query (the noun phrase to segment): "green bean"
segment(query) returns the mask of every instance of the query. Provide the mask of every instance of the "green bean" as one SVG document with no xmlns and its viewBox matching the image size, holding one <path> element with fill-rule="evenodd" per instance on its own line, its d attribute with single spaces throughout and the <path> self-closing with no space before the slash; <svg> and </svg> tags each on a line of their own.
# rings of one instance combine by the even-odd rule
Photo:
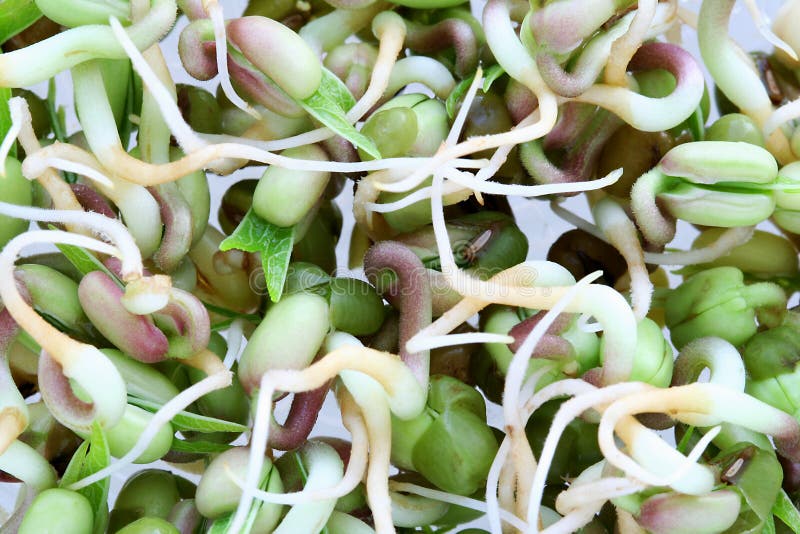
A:
<svg viewBox="0 0 800 534">
<path fill-rule="evenodd" d="M 90 503 L 85 497 L 78 493 L 63 489 L 54 488 L 43 491 L 36 497 L 27 511 L 19 529 L 20 534 L 62 533 L 67 534 L 88 534 L 92 532 L 93 514 Z"/>
</svg>

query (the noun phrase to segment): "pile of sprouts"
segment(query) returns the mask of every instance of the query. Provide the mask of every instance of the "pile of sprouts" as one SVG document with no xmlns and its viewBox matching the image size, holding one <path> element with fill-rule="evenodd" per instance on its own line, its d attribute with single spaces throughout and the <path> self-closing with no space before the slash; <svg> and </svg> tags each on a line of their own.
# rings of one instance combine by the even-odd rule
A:
<svg viewBox="0 0 800 534">
<path fill-rule="evenodd" d="M 800 533 L 800 310 L 790 304 L 800 285 L 800 0 L 785 0 L 771 22 L 755 0 L 702 0 L 696 8 L 675 0 L 249 0 L 243 13 L 218 0 L 1 0 L 0 22 L 0 484 L 16 487 L 17 502 L 3 502 L 0 533 L 433 533 Z M 733 10 L 742 8 L 760 33 L 762 50 L 743 50 L 728 29 Z M 518 224 L 527 210 L 542 210 L 574 227 L 546 244 L 546 228 Z M 530 244 L 550 245 L 546 259 L 531 259 Z M 339 430 L 334 437 L 320 432 L 320 418 Z M 121 489 L 111 491 L 111 477 L 128 477 Z M 215 182 L 229 185 L 212 204 Z M 699 58 L 685 49 L 696 38 Z M 353 214 L 342 218 L 342 198 Z"/>
</svg>

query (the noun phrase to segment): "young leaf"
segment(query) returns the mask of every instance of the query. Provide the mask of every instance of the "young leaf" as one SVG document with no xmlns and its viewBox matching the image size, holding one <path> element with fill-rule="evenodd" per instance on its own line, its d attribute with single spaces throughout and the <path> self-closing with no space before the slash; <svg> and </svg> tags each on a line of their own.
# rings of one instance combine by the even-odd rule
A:
<svg viewBox="0 0 800 534">
<path fill-rule="evenodd" d="M 248 252 L 260 252 L 267 289 L 273 302 L 278 302 L 281 298 L 291 256 L 294 238 L 294 227 L 285 228 L 274 225 L 259 217 L 250 209 L 233 233 L 220 244 L 220 250 L 226 251 L 234 248 Z"/>
<path fill-rule="evenodd" d="M 784 490 L 780 490 L 771 512 L 777 517 L 796 534 L 800 534 L 800 512 L 795 506 L 791 499 Z"/>
<path fill-rule="evenodd" d="M 458 102 L 464 95 L 467 91 L 475 76 L 470 76 L 470 77 L 460 81 L 451 92 L 448 96 L 445 102 L 445 107 L 449 118 L 454 118 L 456 113 L 456 106 Z"/>
<path fill-rule="evenodd" d="M 42 12 L 37 7 L 34 0 L 3 0 L 0 4 L 0 44 L 25 30 L 35 22 L 42 16 Z"/>
<path fill-rule="evenodd" d="M 449 118 L 453 119 L 457 111 L 457 105 L 459 101 L 466 93 L 474 79 L 474 75 L 460 81 L 451 92 L 445 102 L 445 107 Z M 493 65 L 485 70 L 483 75 L 482 92 L 488 92 L 494 82 L 506 72 L 498 65 Z"/>
<path fill-rule="evenodd" d="M 56 89 L 55 78 L 51 78 L 48 83 L 48 90 L 46 104 L 53 133 L 57 141 L 63 142 L 67 142 L 67 137 L 65 121 L 65 115 L 63 107 L 58 107 L 56 103 Z M 63 174 L 65 181 L 71 184 L 77 182 L 77 177 L 74 173 L 65 171 Z"/>
<path fill-rule="evenodd" d="M 326 95 L 343 110 L 348 111 L 357 103 L 352 94 L 347 87 L 337 76 L 327 69 L 323 67 L 323 74 L 320 87 L 316 90 Z"/>
<path fill-rule="evenodd" d="M 81 274 L 85 275 L 94 271 L 102 271 L 113 279 L 120 288 L 124 287 L 121 281 L 110 271 L 94 256 L 83 248 L 74 245 L 56 244 L 58 248 L 67 259 Z"/>
<path fill-rule="evenodd" d="M 352 96 L 340 80 L 330 72 L 323 71 L 323 78 L 316 92 L 309 97 L 298 102 L 309 114 L 340 136 L 348 140 L 357 147 L 362 149 L 375 159 L 380 159 L 381 155 L 375 143 L 368 137 L 360 133 L 346 118 L 346 111 L 355 104 Z"/>
<path fill-rule="evenodd" d="M 488 92 L 493 83 L 505 73 L 504 69 L 499 65 L 495 64 L 485 70 L 484 74 L 484 78 L 482 88 L 483 92 Z"/>
<path fill-rule="evenodd" d="M 215 454 L 223 452 L 231 448 L 232 446 L 228 444 L 218 443 L 200 440 L 196 441 L 183 440 L 175 438 L 172 443 L 171 450 L 179 452 L 202 454 Z"/>
<path fill-rule="evenodd" d="M 12 92 L 10 88 L 0 88 L 0 139 L 4 139 L 6 136 L 12 124 L 9 106 L 8 102 L 12 96 Z M 9 155 L 16 158 L 17 154 L 16 143 L 13 142 Z M 2 4 L 0 4 L 0 8 L 2 8 Z"/>
<path fill-rule="evenodd" d="M 240 424 L 183 411 L 174 417 L 171 421 L 172 426 L 177 430 L 182 431 L 194 431 L 203 433 L 222 432 L 243 433 L 249 428 Z M 154 413 L 162 406 L 160 404 L 135 397 L 128 396 L 128 402 L 133 405 Z"/>
<path fill-rule="evenodd" d="M 60 487 L 66 487 L 107 467 L 110 463 L 111 458 L 107 440 L 104 432 L 99 423 L 94 422 L 90 439 L 83 442 L 73 456 L 60 483 Z M 110 478 L 105 478 L 77 491 L 89 500 L 95 515 L 95 521 L 104 517 L 108 513 L 106 509 L 110 483 Z"/>
</svg>

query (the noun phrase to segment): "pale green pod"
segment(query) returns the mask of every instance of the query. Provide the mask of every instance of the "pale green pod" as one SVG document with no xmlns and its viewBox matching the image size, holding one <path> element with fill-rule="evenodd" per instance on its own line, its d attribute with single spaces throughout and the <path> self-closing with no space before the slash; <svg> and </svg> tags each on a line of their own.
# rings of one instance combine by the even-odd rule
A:
<svg viewBox="0 0 800 534">
<path fill-rule="evenodd" d="M 679 185 L 668 192 L 661 193 L 658 198 L 674 217 L 692 223 L 706 226 L 727 227 L 749 226 L 757 224 L 770 217 L 775 207 L 775 197 L 769 193 L 753 193 L 718 191 L 698 187 L 685 183 Z"/>
<path fill-rule="evenodd" d="M 236 447 L 224 452 L 212 460 L 204 472 L 197 487 L 195 498 L 195 503 L 199 512 L 204 516 L 211 519 L 215 519 L 235 510 L 242 495 L 242 490 L 231 478 L 230 473 L 244 480 L 246 476 L 249 463 L 249 449 L 244 447 Z M 283 506 L 278 504 L 264 503 L 259 510 L 253 528 L 253 532 L 271 532 L 281 517 Z M 266 492 L 283 492 L 283 484 L 278 470 L 274 468 L 269 459 L 265 458 L 260 478 L 269 477 L 266 487 Z"/>
<path fill-rule="evenodd" d="M 329 306 L 327 300 L 319 295 L 308 293 L 296 293 L 284 297 L 269 309 L 262 321 L 253 333 L 241 357 L 239 367 L 239 378 L 246 391 L 250 394 L 259 387 L 262 376 L 271 369 L 303 369 L 311 362 L 321 347 L 329 328 Z"/>
<path fill-rule="evenodd" d="M 778 174 L 778 183 L 783 185 L 788 184 L 797 184 L 797 190 L 789 189 L 779 189 L 775 191 L 775 196 L 778 209 L 779 208 L 790 210 L 800 210 L 800 162 L 793 162 L 781 168 Z"/>
<path fill-rule="evenodd" d="M 292 170 L 271 165 L 264 173 L 258 183 L 253 195 L 252 207 L 256 214 L 275 225 L 287 227 L 297 224 L 312 208 L 324 191 L 330 178 L 330 173 L 326 171 L 314 171 Z M 325 161 L 329 159 L 326 152 L 316 145 L 307 145 L 283 151 L 282 156 L 301 159 Z"/>
<path fill-rule="evenodd" d="M 795 234 L 800 234 L 800 211 L 791 210 L 776 208 L 773 214 L 773 221 L 781 228 Z"/>
<path fill-rule="evenodd" d="M 777 162 L 768 150 L 752 144 L 743 142 L 711 141 L 699 141 L 676 146 L 663 157 L 658 166 L 665 174 L 675 177 L 681 177 L 695 183 L 706 184 L 729 182 L 769 183 L 776 179 L 778 172 Z"/>
<path fill-rule="evenodd" d="M 44 491 L 35 498 L 26 512 L 18 531 L 19 534 L 91 534 L 94 514 L 87 498 L 76 492 L 58 488 L 53 488 Z"/>
</svg>

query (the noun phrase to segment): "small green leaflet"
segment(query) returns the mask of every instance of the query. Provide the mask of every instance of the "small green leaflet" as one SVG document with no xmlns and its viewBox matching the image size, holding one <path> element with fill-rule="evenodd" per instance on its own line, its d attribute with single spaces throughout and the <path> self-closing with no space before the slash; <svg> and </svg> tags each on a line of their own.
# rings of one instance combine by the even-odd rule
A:
<svg viewBox="0 0 800 534">
<path fill-rule="evenodd" d="M 232 249 L 261 253 L 262 266 L 266 280 L 266 287 L 273 302 L 278 302 L 282 295 L 294 242 L 294 227 L 285 228 L 271 224 L 257 215 L 250 209 L 233 233 L 220 244 L 220 250 L 225 251 Z"/>
<path fill-rule="evenodd" d="M 375 159 L 380 159 L 381 155 L 375 143 L 368 137 L 362 134 L 346 119 L 346 111 L 355 104 L 352 94 L 347 98 L 344 93 L 351 94 L 338 78 L 327 70 L 323 70 L 323 76 L 319 87 L 311 96 L 298 102 L 309 114 L 340 136 L 348 140 L 357 147 L 362 149 Z"/>
<path fill-rule="evenodd" d="M 0 88 L 0 139 L 5 139 L 6 136 L 11 127 L 12 123 L 9 106 L 9 101 L 12 96 L 12 92 L 10 88 Z M 12 144 L 9 154 L 12 157 L 16 158 L 17 154 L 16 146 L 16 142 Z"/>
<path fill-rule="evenodd" d="M 448 115 L 451 119 L 455 116 L 458 102 L 466 93 L 474 79 L 474 74 L 458 83 L 445 101 L 446 111 Z M 494 82 L 506 72 L 498 65 L 494 65 L 486 69 L 482 85 L 482 92 L 488 92 Z"/>
<path fill-rule="evenodd" d="M 171 449 L 172 451 L 188 453 L 203 454 L 215 454 L 223 452 L 231 448 L 233 446 L 226 444 L 199 440 L 197 441 L 182 440 L 177 438 L 172 441 Z"/>
<path fill-rule="evenodd" d="M 48 90 L 46 102 L 46 106 L 48 111 L 48 115 L 53 132 L 56 139 L 61 142 L 66 142 L 67 136 L 65 122 L 65 112 L 63 107 L 58 107 L 56 103 L 56 96 L 57 90 L 55 82 L 55 78 L 51 78 L 48 83 Z M 66 181 L 71 184 L 77 182 L 77 176 L 71 172 L 64 172 L 63 174 Z"/>
<path fill-rule="evenodd" d="M 777 517 L 796 534 L 800 534 L 800 512 L 794 505 L 791 499 L 782 488 L 778 494 L 776 501 L 772 509 L 772 513 Z"/>
<path fill-rule="evenodd" d="M 183 411 L 174 416 L 171 422 L 173 429 L 181 431 L 192 431 L 204 433 L 219 432 L 226 432 L 241 433 L 247 431 L 248 427 L 240 424 Z M 128 395 L 128 403 L 154 413 L 161 408 L 160 404 Z"/>
<path fill-rule="evenodd" d="M 111 277 L 119 287 L 124 288 L 123 283 L 94 256 L 83 248 L 77 246 L 65 244 L 57 244 L 56 246 L 73 266 L 83 275 L 87 274 L 94 271 L 101 271 Z M 54 226 L 50 225 L 50 229 L 56 229 Z"/>
<path fill-rule="evenodd" d="M 767 521 L 765 521 L 761 534 L 776 534 L 776 529 L 774 521 L 774 517 L 770 517 Z"/>
<path fill-rule="evenodd" d="M 107 467 L 110 463 L 111 458 L 105 433 L 98 422 L 94 422 L 90 439 L 83 442 L 74 454 L 60 482 L 60 487 L 64 488 Z M 107 513 L 106 507 L 109 492 L 110 478 L 105 478 L 77 491 L 88 499 L 94 512 L 96 521 Z"/>
<path fill-rule="evenodd" d="M 43 15 L 36 5 L 34 0 L 4 0 L 0 2 L 0 44 L 23 31 L 35 22 Z"/>
<path fill-rule="evenodd" d="M 337 105 L 346 112 L 350 110 L 357 102 L 347 87 L 334 73 L 323 67 L 323 74 L 320 86 L 317 91 L 324 94 Z"/>
<path fill-rule="evenodd" d="M 503 75 L 505 74 L 504 69 L 499 65 L 495 64 L 485 70 L 484 77 L 482 88 L 483 92 L 488 92 L 493 83 Z"/>
</svg>

